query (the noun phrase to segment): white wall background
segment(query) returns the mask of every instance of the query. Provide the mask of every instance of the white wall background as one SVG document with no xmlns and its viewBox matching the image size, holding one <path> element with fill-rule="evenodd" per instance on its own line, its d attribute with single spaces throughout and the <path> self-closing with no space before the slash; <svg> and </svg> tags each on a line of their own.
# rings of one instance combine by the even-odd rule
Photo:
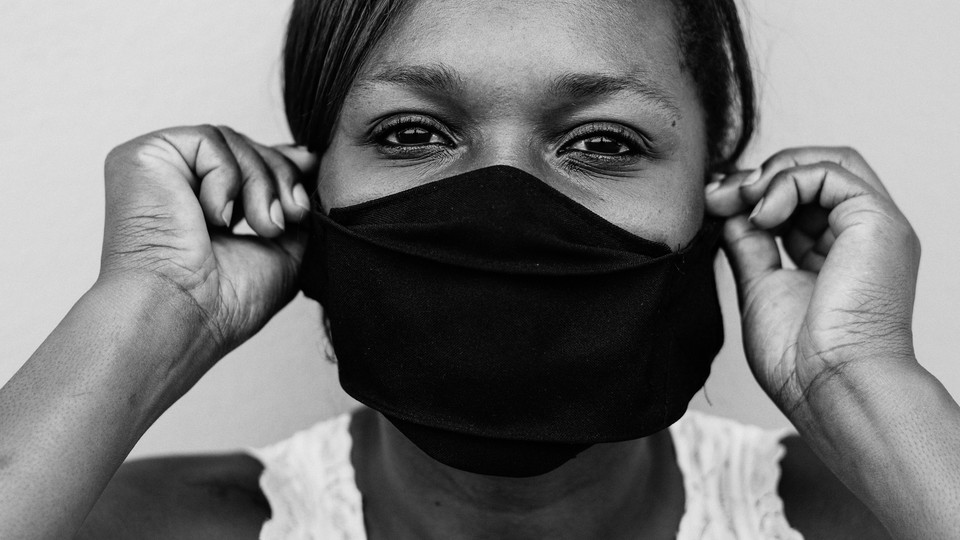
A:
<svg viewBox="0 0 960 540">
<path fill-rule="evenodd" d="M 102 161 L 111 147 L 144 132 L 174 124 L 226 123 L 264 142 L 288 140 L 279 91 L 279 56 L 288 4 L 271 0 L 85 1 L 50 3 L 4 0 L 0 4 L 0 383 L 8 380 L 97 276 L 103 212 Z M 955 359 L 960 317 L 960 226 L 954 209 L 960 202 L 960 98 L 960 32 L 960 2 L 925 0 L 907 3 L 893 0 L 748 0 L 747 20 L 762 96 L 762 122 L 759 137 L 745 162 L 753 165 L 782 147 L 815 144 L 855 146 L 870 160 L 925 242 L 915 320 L 916 347 L 922 363 L 960 398 L 960 370 Z M 322 359 L 316 306 L 299 297 L 255 338 L 223 360 L 143 437 L 134 454 L 222 450 L 268 443 L 351 406 L 336 384 L 335 368 Z M 703 393 L 695 401 L 695 407 L 767 426 L 787 424 L 752 381 L 742 356 L 729 271 L 722 271 L 728 342 Z"/>
</svg>

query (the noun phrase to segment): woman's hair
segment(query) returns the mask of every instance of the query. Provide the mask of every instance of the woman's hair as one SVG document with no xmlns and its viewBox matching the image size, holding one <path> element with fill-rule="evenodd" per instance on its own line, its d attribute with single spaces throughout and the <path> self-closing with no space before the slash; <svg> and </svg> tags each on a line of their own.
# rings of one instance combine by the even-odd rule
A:
<svg viewBox="0 0 960 540">
<path fill-rule="evenodd" d="M 413 0 L 295 0 L 289 22 L 284 53 L 284 96 L 287 119 L 295 141 L 321 154 L 328 145 L 347 93 L 360 68 L 390 25 L 401 17 L 404 9 Z M 710 171 L 725 172 L 733 169 L 750 140 L 756 119 L 754 87 L 747 49 L 734 0 L 672 0 L 676 8 L 676 26 L 682 65 L 692 75 L 705 113 Z"/>
</svg>

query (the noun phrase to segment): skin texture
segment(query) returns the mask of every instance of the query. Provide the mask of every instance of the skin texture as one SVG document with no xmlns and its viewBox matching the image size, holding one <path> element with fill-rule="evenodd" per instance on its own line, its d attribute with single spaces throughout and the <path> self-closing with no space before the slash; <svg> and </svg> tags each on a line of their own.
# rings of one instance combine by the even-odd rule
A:
<svg viewBox="0 0 960 540">
<path fill-rule="evenodd" d="M 269 510 L 256 486 L 259 464 L 240 455 L 120 464 L 144 430 L 227 352 L 247 339 L 296 294 L 296 273 L 305 246 L 294 225 L 304 215 L 305 185 L 318 184 L 325 208 L 361 202 L 486 165 L 507 164 L 529 171 L 608 220 L 639 235 L 681 246 L 695 234 L 704 212 L 727 218 L 723 243 L 737 279 L 748 360 L 758 382 L 797 427 L 804 440 L 790 439 L 780 488 L 790 520 L 811 538 L 884 538 L 947 538 L 960 536 L 960 458 L 949 450 L 960 444 L 960 409 L 914 358 L 910 322 L 920 246 L 912 229 L 863 159 L 849 149 L 801 148 L 782 151 L 757 168 L 720 179 L 704 188 L 706 142 L 693 84 L 680 68 L 668 3 L 655 1 L 601 4 L 423 0 L 384 40 L 350 92 L 330 147 L 320 160 L 296 148 L 262 146 L 225 127 L 173 128 L 142 136 L 111 151 L 105 167 L 107 210 L 102 269 L 99 279 L 0 394 L 0 537 L 80 537 L 121 538 L 136 529 L 138 538 L 253 538 Z M 673 538 L 683 507 L 683 492 L 668 436 L 593 447 L 583 457 L 541 477 L 523 480 L 473 476 L 432 462 L 375 413 L 364 409 L 353 417 L 354 463 L 370 538 L 554 537 L 559 538 Z M 799 269 L 782 269 L 773 231 L 777 230 Z M 243 216 L 258 236 L 236 237 L 228 228 Z"/>
<path fill-rule="evenodd" d="M 695 234 L 703 214 L 703 183 L 706 161 L 703 117 L 690 76 L 681 71 L 671 11 L 664 2 L 614 3 L 599 9 L 572 3 L 538 2 L 459 2 L 425 1 L 417 3 L 399 27 L 387 35 L 365 66 L 345 100 L 342 116 L 321 163 L 319 190 L 325 208 L 353 204 L 488 165 L 508 164 L 530 172 L 610 221 L 634 233 L 676 246 L 686 243 Z M 647 136 L 649 144 L 632 159 L 622 159 L 620 163 L 591 161 L 588 154 L 563 151 L 577 146 L 573 140 L 613 126 Z M 400 158 L 370 143 L 370 131 L 397 118 L 421 122 L 446 142 Z M 662 94 L 662 101 L 632 89 L 598 95 L 583 79 L 604 75 L 623 85 L 629 76 Z M 436 89 L 420 84 L 409 74 L 425 68 L 444 69 L 458 88 Z M 561 91 L 550 91 L 565 78 L 570 83 Z"/>
</svg>

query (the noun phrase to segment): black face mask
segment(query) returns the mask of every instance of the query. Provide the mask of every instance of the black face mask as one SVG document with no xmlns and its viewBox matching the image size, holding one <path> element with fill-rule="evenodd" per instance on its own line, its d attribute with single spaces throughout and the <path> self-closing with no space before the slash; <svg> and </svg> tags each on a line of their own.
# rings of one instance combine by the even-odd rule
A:
<svg viewBox="0 0 960 540">
<path fill-rule="evenodd" d="M 313 234 L 302 271 L 303 292 L 322 303 L 329 321 L 342 386 L 352 397 L 382 413 L 422 450 L 442 463 L 471 472 L 502 476 L 533 476 L 555 469 L 593 443 L 631 440 L 658 432 L 677 420 L 708 377 L 710 364 L 723 343 L 723 330 L 713 271 L 720 223 L 709 219 L 692 243 L 678 252 L 617 227 L 531 175 L 510 166 L 495 166 L 444 179 L 368 202 L 312 215 Z"/>
</svg>

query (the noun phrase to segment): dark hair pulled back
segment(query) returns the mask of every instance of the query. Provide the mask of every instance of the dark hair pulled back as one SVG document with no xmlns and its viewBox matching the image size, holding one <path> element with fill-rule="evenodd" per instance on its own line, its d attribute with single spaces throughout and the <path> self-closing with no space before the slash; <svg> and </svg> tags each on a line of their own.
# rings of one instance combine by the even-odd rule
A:
<svg viewBox="0 0 960 540">
<path fill-rule="evenodd" d="M 295 0 L 289 22 L 284 52 L 283 77 L 284 98 L 287 118 L 295 142 L 319 153 L 326 149 L 347 93 L 359 70 L 390 24 L 401 17 L 410 0 Z M 735 0 L 673 0 L 676 8 L 679 45 L 683 67 L 692 74 L 705 113 L 710 170 L 720 172 L 732 170 L 750 141 L 756 120 L 754 85 L 747 50 Z"/>
</svg>

